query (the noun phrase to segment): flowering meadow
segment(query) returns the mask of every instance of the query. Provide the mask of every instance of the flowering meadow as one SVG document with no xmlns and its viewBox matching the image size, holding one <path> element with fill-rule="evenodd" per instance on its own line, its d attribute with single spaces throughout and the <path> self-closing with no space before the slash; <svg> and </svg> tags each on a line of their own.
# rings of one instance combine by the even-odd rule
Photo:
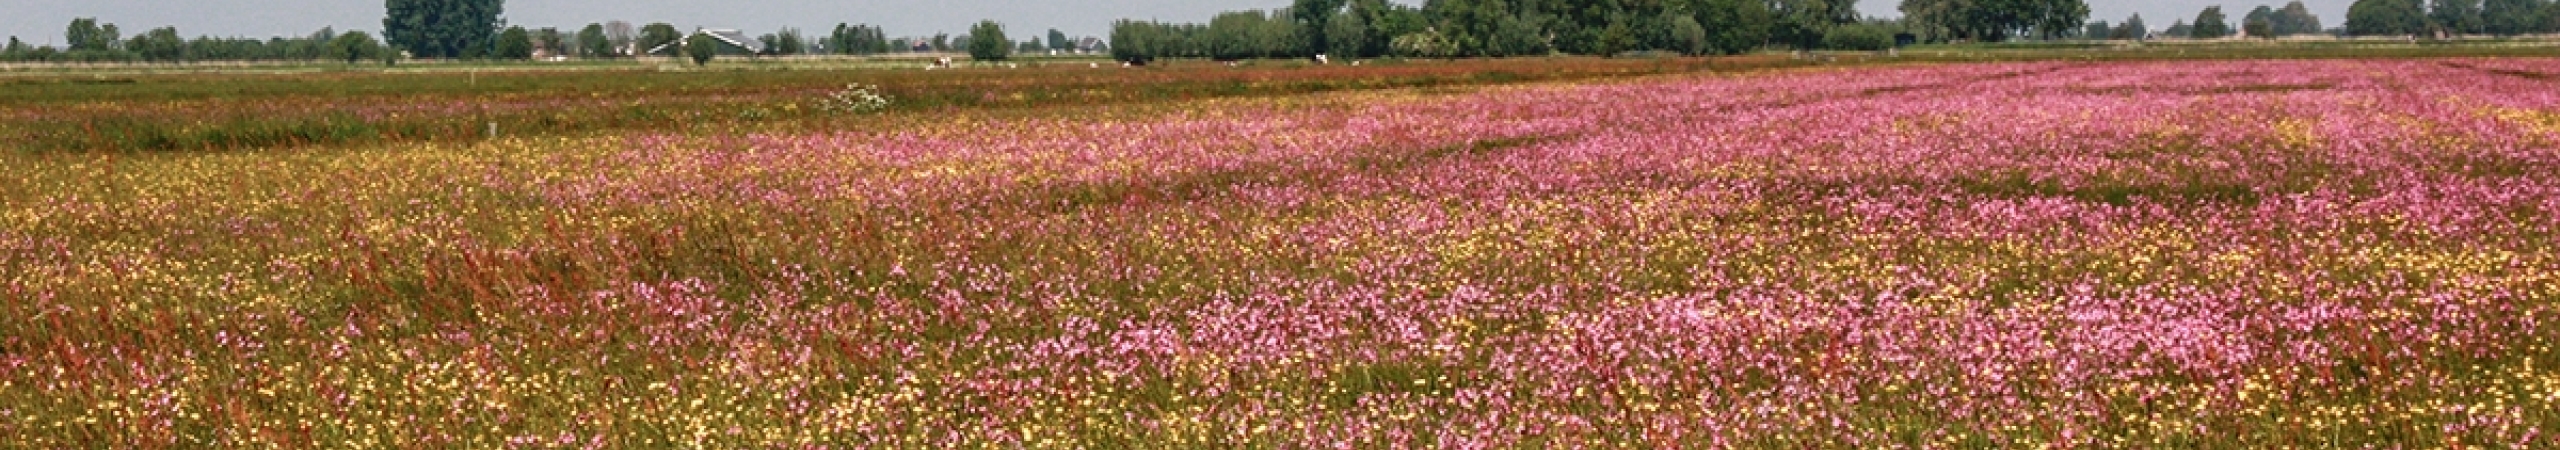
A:
<svg viewBox="0 0 2560 450">
<path fill-rule="evenodd" d="M 2560 82 L 2560 59 L 2467 59 L 1918 65 L 1452 89 L 1384 90 L 1020 110 L 889 113 L 831 129 L 771 131 L 738 124 L 692 130 L 227 153 L 0 155 L 0 430 L 0 448 L 1405 448 L 2560 447 Z"/>
</svg>

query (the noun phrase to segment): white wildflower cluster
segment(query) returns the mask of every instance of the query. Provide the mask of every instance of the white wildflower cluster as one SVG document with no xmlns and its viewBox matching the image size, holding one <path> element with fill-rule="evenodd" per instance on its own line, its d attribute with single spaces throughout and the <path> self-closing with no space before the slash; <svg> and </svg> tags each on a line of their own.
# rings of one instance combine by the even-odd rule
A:
<svg viewBox="0 0 2560 450">
<path fill-rule="evenodd" d="M 841 90 L 830 93 L 820 101 L 820 110 L 842 113 L 869 113 L 883 111 L 892 103 L 892 99 L 881 92 L 878 86 L 854 83 Z"/>
</svg>

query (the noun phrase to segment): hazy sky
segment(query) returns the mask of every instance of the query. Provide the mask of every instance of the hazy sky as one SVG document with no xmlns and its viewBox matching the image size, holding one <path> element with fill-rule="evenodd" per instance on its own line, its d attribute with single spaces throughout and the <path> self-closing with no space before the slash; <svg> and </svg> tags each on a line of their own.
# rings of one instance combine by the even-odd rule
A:
<svg viewBox="0 0 2560 450">
<path fill-rule="evenodd" d="M 821 35 L 838 22 L 881 24 L 891 36 L 929 35 L 938 32 L 962 33 L 977 20 L 994 19 L 1006 24 L 1011 34 L 1037 34 L 1053 27 L 1078 36 L 1106 34 L 1109 22 L 1122 17 L 1204 22 L 1217 11 L 1274 8 L 1288 5 L 1290 0 L 1119 0 L 1095 1 L 971 0 L 625 0 L 613 2 L 542 0 L 508 0 L 505 15 L 510 23 L 535 28 L 549 26 L 571 31 L 587 23 L 620 20 L 641 24 L 664 21 L 688 30 L 696 26 L 738 28 L 761 33 L 792 26 Z M 306 34 L 323 26 L 378 31 L 385 6 L 382 0 L 0 0 L 0 35 L 16 36 L 38 45 L 60 45 L 68 22 L 74 17 L 92 17 L 118 25 L 127 36 L 152 28 L 175 25 L 183 35 L 263 37 Z M 2165 28 L 2175 19 L 2190 19 L 2205 6 L 2221 4 L 2234 19 L 2261 3 L 2279 7 L 2287 0 L 2218 1 L 2214 0 L 2092 0 L 2093 18 L 2117 22 L 2138 11 L 2153 28 Z M 2341 25 L 2348 0 L 2305 0 L 2327 27 Z M 1898 17 L 1899 0 L 1861 0 L 1858 8 L 1870 15 Z M 1397 0 L 1407 4 L 1419 4 L 1421 0 Z"/>
</svg>

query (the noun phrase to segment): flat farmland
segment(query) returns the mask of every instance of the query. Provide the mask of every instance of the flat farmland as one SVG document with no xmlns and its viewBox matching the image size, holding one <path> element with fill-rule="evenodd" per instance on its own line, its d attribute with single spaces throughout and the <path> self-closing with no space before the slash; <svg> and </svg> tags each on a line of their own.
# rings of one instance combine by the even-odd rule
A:
<svg viewBox="0 0 2560 450">
<path fill-rule="evenodd" d="M 0 391 L 0 447 L 657 448 L 1420 448 L 2550 447 L 2560 435 L 2560 59 L 2470 58 L 1921 64 L 1714 73 L 1583 61 L 1588 77 L 1440 75 L 1431 83 L 1332 86 L 1361 72 L 1337 67 L 1304 86 L 1091 81 L 1084 91 L 1157 94 L 1095 102 L 990 84 L 866 81 L 864 72 L 782 74 L 808 86 L 880 83 L 903 105 L 875 114 L 811 114 L 822 88 L 776 89 L 653 110 L 646 97 L 596 100 L 607 119 L 558 118 L 563 133 L 515 135 L 527 112 L 422 120 L 412 134 L 367 114 L 415 106 L 394 101 L 323 114 L 278 102 L 279 128 L 370 126 L 351 138 L 236 140 L 179 117 L 255 106 L 161 94 L 7 117 L 26 148 L 0 155 Z M 47 122 L 125 132 L 53 132 Z"/>
</svg>

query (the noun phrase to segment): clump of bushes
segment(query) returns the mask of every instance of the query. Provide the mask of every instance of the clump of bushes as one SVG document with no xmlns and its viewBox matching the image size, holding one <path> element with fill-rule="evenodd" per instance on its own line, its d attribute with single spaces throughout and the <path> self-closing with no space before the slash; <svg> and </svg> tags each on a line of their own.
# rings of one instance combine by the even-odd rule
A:
<svg viewBox="0 0 2560 450">
<path fill-rule="evenodd" d="M 698 66 L 704 66 L 718 55 L 718 48 L 720 42 L 706 34 L 696 34 L 685 42 L 683 52 Z"/>
<path fill-rule="evenodd" d="M 1837 27 L 1828 32 L 1823 38 L 1824 47 L 1839 50 L 1868 51 L 1883 51 L 1893 47 L 1895 39 L 1891 32 L 1882 27 L 1862 24 L 1851 24 Z"/>
</svg>

